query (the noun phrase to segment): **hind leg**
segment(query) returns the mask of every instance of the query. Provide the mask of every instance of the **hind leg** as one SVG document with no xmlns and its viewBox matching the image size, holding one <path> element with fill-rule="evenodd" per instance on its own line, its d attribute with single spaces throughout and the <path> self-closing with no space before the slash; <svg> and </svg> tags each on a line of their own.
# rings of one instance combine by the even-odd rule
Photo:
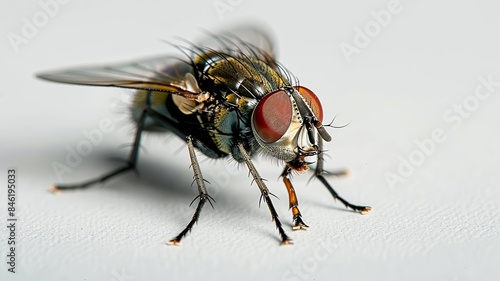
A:
<svg viewBox="0 0 500 281">
<path fill-rule="evenodd" d="M 81 189 L 87 188 L 97 183 L 103 182 L 113 177 L 123 173 L 130 170 L 135 170 L 137 161 L 140 144 L 141 136 L 144 130 L 144 123 L 146 119 L 147 115 L 147 110 L 144 110 L 142 113 L 138 122 L 137 131 L 135 136 L 134 141 L 130 155 L 125 166 L 116 169 L 102 176 L 79 183 L 73 184 L 56 184 L 50 187 L 50 191 L 56 192 L 64 190 L 68 190 Z"/>
</svg>

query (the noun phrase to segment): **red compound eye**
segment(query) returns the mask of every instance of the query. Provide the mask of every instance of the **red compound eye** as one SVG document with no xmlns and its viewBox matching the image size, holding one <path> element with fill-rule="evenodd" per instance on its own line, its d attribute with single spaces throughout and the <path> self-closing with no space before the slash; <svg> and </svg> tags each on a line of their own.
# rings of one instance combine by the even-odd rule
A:
<svg viewBox="0 0 500 281">
<path fill-rule="evenodd" d="M 309 105 L 316 116 L 316 117 L 321 123 L 323 120 L 323 112 L 321 103 L 317 96 L 310 90 L 308 88 L 301 86 L 294 86 L 295 89 L 299 92 Z"/>
<path fill-rule="evenodd" d="M 259 102 L 254 111 L 252 120 L 255 132 L 259 135 L 262 140 L 268 143 L 276 142 L 279 139 L 285 134 L 291 124 L 292 116 L 292 104 L 289 95 L 283 90 L 278 90 L 267 95 Z"/>
</svg>

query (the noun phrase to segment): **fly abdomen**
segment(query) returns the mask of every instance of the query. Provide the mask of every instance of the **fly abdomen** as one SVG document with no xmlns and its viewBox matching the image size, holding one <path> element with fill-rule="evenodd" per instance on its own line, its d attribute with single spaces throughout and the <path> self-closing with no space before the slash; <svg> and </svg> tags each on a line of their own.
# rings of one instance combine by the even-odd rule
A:
<svg viewBox="0 0 500 281">
<path fill-rule="evenodd" d="M 132 118 L 135 123 L 139 122 L 140 117 L 145 109 L 150 108 L 159 113 L 169 118 L 169 114 L 166 107 L 166 102 L 170 94 L 166 92 L 162 92 L 143 90 L 138 90 L 135 95 L 131 107 Z M 147 117 L 144 123 L 144 129 L 149 131 L 168 130 L 165 126 L 156 120 L 151 117 Z"/>
</svg>

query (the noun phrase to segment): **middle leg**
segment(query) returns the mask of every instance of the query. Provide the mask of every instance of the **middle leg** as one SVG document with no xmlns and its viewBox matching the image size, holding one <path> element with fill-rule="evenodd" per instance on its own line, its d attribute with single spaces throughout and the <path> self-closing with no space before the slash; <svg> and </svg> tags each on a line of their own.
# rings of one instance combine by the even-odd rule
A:
<svg viewBox="0 0 500 281">
<path fill-rule="evenodd" d="M 207 201 L 213 208 L 213 203 L 209 200 L 215 201 L 207 192 L 201 170 L 199 166 L 198 161 L 195 154 L 194 146 L 192 142 L 193 140 L 191 136 L 187 136 L 187 141 L 191 162 L 191 166 L 193 170 L 194 176 L 194 180 L 198 187 L 199 195 L 194 199 L 192 203 L 197 199 L 199 200 L 196 210 L 192 218 L 188 224 L 174 239 L 171 240 L 166 244 L 171 245 L 180 245 L 182 240 L 197 222 L 201 213 L 202 209 Z"/>
</svg>

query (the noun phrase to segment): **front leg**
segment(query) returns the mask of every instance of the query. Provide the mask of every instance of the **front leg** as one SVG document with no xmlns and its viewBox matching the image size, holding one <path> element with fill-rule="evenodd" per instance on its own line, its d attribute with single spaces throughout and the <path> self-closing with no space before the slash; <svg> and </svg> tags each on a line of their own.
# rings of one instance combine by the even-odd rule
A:
<svg viewBox="0 0 500 281">
<path fill-rule="evenodd" d="M 336 199 L 343 203 L 346 207 L 351 209 L 362 214 L 366 214 L 371 211 L 371 207 L 367 206 L 361 206 L 352 204 L 338 195 L 338 194 L 331 186 L 323 174 L 324 172 L 323 168 L 324 164 L 323 151 L 323 142 L 321 138 L 319 138 L 318 143 L 319 150 L 317 157 L 317 164 L 314 176 L 319 179 L 332 195 L 334 199 Z"/>
<path fill-rule="evenodd" d="M 286 166 L 282 174 L 283 180 L 287 189 L 289 197 L 289 207 L 292 211 L 293 219 L 294 224 L 292 228 L 293 230 L 306 229 L 310 227 L 304 223 L 302 219 L 302 216 L 299 209 L 298 208 L 298 200 L 293 186 L 289 178 L 289 176 L 292 170 L 289 166 Z"/>
<path fill-rule="evenodd" d="M 282 225 L 280 221 L 277 213 L 272 203 L 269 190 L 253 164 L 247 152 L 244 147 L 243 143 L 238 143 L 237 145 L 240 152 L 249 170 L 258 186 L 265 201 L 270 211 L 272 219 L 275 223 L 276 227 L 278 230 L 282 241 L 280 245 L 293 244 L 291 239 L 287 235 L 283 229 Z"/>
</svg>

